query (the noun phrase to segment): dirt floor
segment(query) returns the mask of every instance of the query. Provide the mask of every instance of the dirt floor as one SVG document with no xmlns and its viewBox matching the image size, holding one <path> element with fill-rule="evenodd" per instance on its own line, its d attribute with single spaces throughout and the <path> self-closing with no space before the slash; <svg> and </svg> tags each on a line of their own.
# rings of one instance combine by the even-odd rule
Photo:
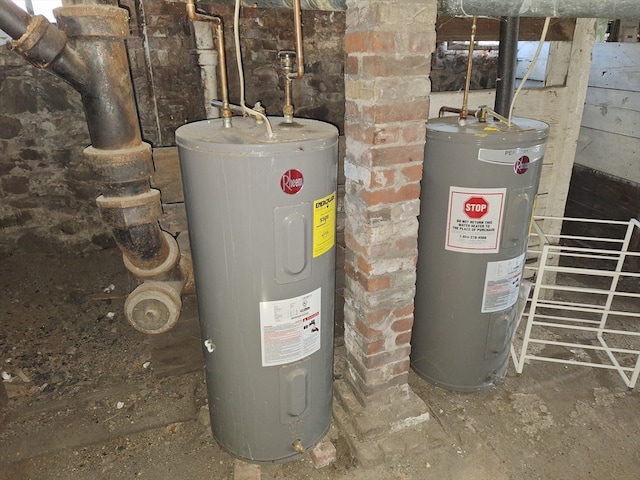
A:
<svg viewBox="0 0 640 480">
<path fill-rule="evenodd" d="M 119 252 L 113 249 L 70 255 L 20 254 L 0 259 L 0 369 L 9 399 L 0 402 L 0 479 L 162 479 L 232 479 L 234 459 L 218 446 L 210 433 L 197 327 L 187 321 L 172 334 L 150 339 L 129 326 L 122 313 L 124 300 L 136 281 L 125 271 Z M 427 404 L 432 415 L 425 430 L 424 448 L 389 463 L 376 466 L 354 465 L 345 440 L 333 426 L 328 434 L 339 452 L 336 464 L 316 470 L 307 456 L 287 464 L 261 466 L 262 479 L 435 479 L 439 480 L 566 479 L 640 479 L 640 393 L 628 391 L 617 372 L 531 361 L 518 376 L 511 367 L 505 385 L 483 393 L 463 394 L 441 390 L 410 374 L 410 386 Z M 336 347 L 336 376 L 344 366 L 344 348 Z M 185 299 L 185 317 L 193 319 L 196 311 L 192 299 Z"/>
</svg>

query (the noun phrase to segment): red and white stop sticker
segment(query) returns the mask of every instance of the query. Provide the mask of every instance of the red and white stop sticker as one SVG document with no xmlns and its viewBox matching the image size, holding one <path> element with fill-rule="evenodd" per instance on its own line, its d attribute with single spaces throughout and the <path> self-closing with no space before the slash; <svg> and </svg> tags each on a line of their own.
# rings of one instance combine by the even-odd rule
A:
<svg viewBox="0 0 640 480">
<path fill-rule="evenodd" d="M 284 173 L 281 177 L 280 182 L 280 186 L 283 191 L 284 192 L 291 195 L 298 193 L 302 188 L 304 183 L 304 179 L 302 174 L 299 170 L 295 169 L 290 169 Z"/>
<path fill-rule="evenodd" d="M 479 219 L 485 216 L 488 212 L 489 208 L 489 204 L 486 199 L 480 196 L 473 196 L 464 202 L 463 206 L 465 215 L 472 219 Z"/>
<path fill-rule="evenodd" d="M 520 175 L 525 173 L 528 171 L 530 164 L 530 160 L 528 156 L 526 155 L 522 155 L 514 164 L 514 170 L 516 174 Z"/>
</svg>

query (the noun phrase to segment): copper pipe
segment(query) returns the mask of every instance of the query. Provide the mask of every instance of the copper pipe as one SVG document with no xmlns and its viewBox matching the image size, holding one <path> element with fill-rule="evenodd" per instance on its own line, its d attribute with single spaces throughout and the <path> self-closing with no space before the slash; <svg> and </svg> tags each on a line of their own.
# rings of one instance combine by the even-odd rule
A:
<svg viewBox="0 0 640 480">
<path fill-rule="evenodd" d="M 460 120 L 461 124 L 466 122 L 467 114 L 468 99 L 470 87 L 472 69 L 474 46 L 476 30 L 477 18 L 476 16 L 473 16 L 469 48 L 468 57 L 466 77 L 465 86 L 463 97 L 463 102 L 460 114 Z"/>
<path fill-rule="evenodd" d="M 186 5 L 187 17 L 193 22 L 197 21 L 210 22 L 215 24 L 215 28 L 217 43 L 217 50 L 218 54 L 220 82 L 222 101 L 221 116 L 226 127 L 230 127 L 232 114 L 229 101 L 228 81 L 226 63 L 226 57 L 224 37 L 224 30 L 222 18 L 214 15 L 204 14 L 198 13 L 196 9 L 195 0 L 187 0 Z"/>
<path fill-rule="evenodd" d="M 304 73 L 303 43 L 302 34 L 301 4 L 301 0 L 293 0 L 294 23 L 295 35 L 295 48 L 297 60 L 297 69 L 295 73 L 288 74 L 287 77 L 293 79 L 299 79 L 303 77 Z"/>
</svg>

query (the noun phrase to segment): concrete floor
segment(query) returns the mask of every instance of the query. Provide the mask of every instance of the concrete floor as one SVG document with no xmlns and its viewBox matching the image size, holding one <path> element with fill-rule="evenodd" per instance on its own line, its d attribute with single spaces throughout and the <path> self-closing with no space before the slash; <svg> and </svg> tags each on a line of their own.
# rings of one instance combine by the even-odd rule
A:
<svg viewBox="0 0 640 480">
<path fill-rule="evenodd" d="M 233 479 L 234 459 L 217 445 L 210 432 L 194 304 L 186 300 L 183 320 L 172 333 L 150 338 L 129 328 L 121 312 L 124 299 L 135 283 L 123 268 L 120 255 L 115 249 L 76 255 L 18 255 L 0 259 L 0 316 L 0 370 L 11 377 L 4 382 L 10 398 L 0 412 L 0 479 L 120 479 L 137 477 L 149 479 Z M 518 376 L 510 366 L 505 384 L 492 390 L 473 394 L 454 393 L 433 386 L 411 373 L 408 384 L 428 405 L 431 417 L 424 428 L 423 447 L 382 464 L 366 466 L 353 461 L 343 435 L 332 425 L 328 435 L 338 451 L 336 463 L 317 471 L 307 455 L 286 464 L 261 466 L 261 479 L 435 479 L 439 480 L 564 479 L 640 479 L 640 393 L 628 391 L 616 372 L 533 361 Z M 345 351 L 337 337 L 335 377 L 341 377 L 345 364 Z"/>
</svg>

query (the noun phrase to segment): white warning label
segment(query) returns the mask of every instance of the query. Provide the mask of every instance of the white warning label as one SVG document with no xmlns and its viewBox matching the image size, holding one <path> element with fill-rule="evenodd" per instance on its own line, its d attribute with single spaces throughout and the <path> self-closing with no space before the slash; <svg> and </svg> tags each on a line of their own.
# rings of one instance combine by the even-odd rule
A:
<svg viewBox="0 0 640 480">
<path fill-rule="evenodd" d="M 260 302 L 260 322 L 261 334 L 262 366 L 269 366 L 280 365 L 297 361 L 310 355 L 320 349 L 321 341 L 320 337 L 321 317 L 321 287 L 309 293 L 297 297 L 276 301 Z"/>
<path fill-rule="evenodd" d="M 506 188 L 479 189 L 451 186 L 449 194 L 448 215 L 445 248 L 449 250 L 473 253 L 498 253 L 499 247 L 500 233 L 506 195 Z"/>
<path fill-rule="evenodd" d="M 488 262 L 485 279 L 481 313 L 490 313 L 504 310 L 514 305 L 517 301 L 525 258 L 525 253 L 516 258 L 502 261 Z"/>
</svg>

